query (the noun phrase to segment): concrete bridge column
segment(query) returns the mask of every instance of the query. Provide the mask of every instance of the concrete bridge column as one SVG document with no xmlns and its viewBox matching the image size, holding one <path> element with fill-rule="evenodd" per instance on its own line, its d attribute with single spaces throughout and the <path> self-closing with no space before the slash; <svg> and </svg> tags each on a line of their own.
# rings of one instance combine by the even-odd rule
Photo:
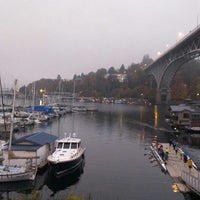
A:
<svg viewBox="0 0 200 200">
<path fill-rule="evenodd" d="M 156 97 L 156 102 L 157 104 L 161 104 L 161 93 L 159 88 L 157 88 Z"/>
<path fill-rule="evenodd" d="M 164 89 L 166 90 L 157 89 L 156 98 L 156 103 L 159 104 L 168 104 L 171 100 L 171 89 L 166 89 L 168 90 Z"/>
<path fill-rule="evenodd" d="M 171 89 L 168 89 L 167 92 L 166 104 L 169 104 L 171 100 Z"/>
</svg>

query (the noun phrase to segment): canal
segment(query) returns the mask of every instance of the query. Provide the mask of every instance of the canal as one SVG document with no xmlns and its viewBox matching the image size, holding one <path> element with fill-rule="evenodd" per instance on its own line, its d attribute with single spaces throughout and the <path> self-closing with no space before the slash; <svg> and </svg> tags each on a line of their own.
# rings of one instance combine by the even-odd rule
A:
<svg viewBox="0 0 200 200">
<path fill-rule="evenodd" d="M 3 199 L 62 199 L 70 194 L 75 194 L 93 200 L 131 200 L 135 199 L 140 200 L 167 200 L 171 199 L 178 200 L 192 200 L 196 198 L 189 194 L 185 195 L 172 189 L 174 183 L 169 175 L 162 172 L 156 162 L 152 162 L 149 153 L 149 145 L 156 134 L 160 142 L 168 142 L 174 135 L 167 131 L 167 126 L 164 117 L 168 107 L 116 104 L 86 104 L 86 106 L 95 106 L 99 112 L 84 112 L 70 113 L 64 116 L 25 130 L 14 134 L 16 139 L 24 135 L 40 131 L 42 131 L 53 134 L 59 137 L 63 137 L 65 133 L 70 133 L 74 132 L 82 139 L 82 143 L 86 148 L 84 168 L 71 176 L 66 176 L 58 180 L 53 180 L 46 168 L 43 173 L 39 174 L 34 184 L 12 184 L 0 185 L 0 194 Z M 198 150 L 192 149 L 193 153 Z"/>
</svg>

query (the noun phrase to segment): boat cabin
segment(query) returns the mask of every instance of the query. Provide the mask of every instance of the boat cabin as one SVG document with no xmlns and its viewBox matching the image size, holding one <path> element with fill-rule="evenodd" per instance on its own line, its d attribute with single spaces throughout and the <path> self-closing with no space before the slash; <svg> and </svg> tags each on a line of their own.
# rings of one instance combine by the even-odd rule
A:
<svg viewBox="0 0 200 200">
<path fill-rule="evenodd" d="M 66 138 L 62 140 L 59 140 L 56 145 L 56 149 L 58 150 L 61 149 L 59 150 L 64 149 L 62 150 L 67 149 L 77 149 L 81 147 L 81 140 L 77 138 Z"/>
</svg>

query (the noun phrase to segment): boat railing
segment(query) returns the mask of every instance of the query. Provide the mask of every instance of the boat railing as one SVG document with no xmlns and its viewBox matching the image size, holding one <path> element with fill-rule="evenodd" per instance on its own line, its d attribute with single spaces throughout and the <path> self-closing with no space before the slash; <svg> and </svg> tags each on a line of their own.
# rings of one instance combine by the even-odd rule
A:
<svg viewBox="0 0 200 200">
<path fill-rule="evenodd" d="M 199 194 L 200 194 L 200 175 L 198 170 L 198 177 L 196 177 L 189 172 L 183 171 L 181 173 L 181 177 L 182 179 L 190 189 Z"/>
</svg>

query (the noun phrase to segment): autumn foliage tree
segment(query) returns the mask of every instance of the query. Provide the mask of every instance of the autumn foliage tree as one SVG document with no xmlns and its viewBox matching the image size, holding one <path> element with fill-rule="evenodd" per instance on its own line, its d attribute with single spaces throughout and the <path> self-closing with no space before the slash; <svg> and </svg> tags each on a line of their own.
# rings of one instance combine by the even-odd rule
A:
<svg viewBox="0 0 200 200">
<path fill-rule="evenodd" d="M 155 102 L 157 87 L 155 80 L 151 77 L 147 77 L 144 70 L 153 60 L 147 55 L 145 55 L 141 63 L 133 63 L 127 67 L 123 64 L 119 68 L 111 67 L 107 69 L 103 68 L 98 69 L 96 72 L 91 72 L 87 74 L 75 75 L 72 80 L 68 80 L 62 79 L 59 74 L 56 79 L 44 79 L 44 78 L 29 84 L 28 86 L 24 86 L 20 88 L 20 92 L 24 93 L 26 89 L 26 93 L 31 93 L 33 89 L 33 85 L 35 84 L 36 93 L 39 93 L 40 88 L 45 89 L 45 93 L 57 92 L 59 91 L 72 93 L 73 91 L 74 80 L 76 80 L 76 94 L 80 96 L 89 97 L 96 97 L 101 98 L 105 97 L 122 98 L 143 98 L 148 99 L 152 102 Z M 172 100 L 177 100 L 181 101 L 187 98 L 197 99 L 197 96 L 199 99 L 200 91 L 200 60 L 193 60 L 180 68 L 173 79 L 170 86 L 171 90 L 171 94 Z M 124 79 L 120 80 L 118 76 L 123 75 Z"/>
</svg>

